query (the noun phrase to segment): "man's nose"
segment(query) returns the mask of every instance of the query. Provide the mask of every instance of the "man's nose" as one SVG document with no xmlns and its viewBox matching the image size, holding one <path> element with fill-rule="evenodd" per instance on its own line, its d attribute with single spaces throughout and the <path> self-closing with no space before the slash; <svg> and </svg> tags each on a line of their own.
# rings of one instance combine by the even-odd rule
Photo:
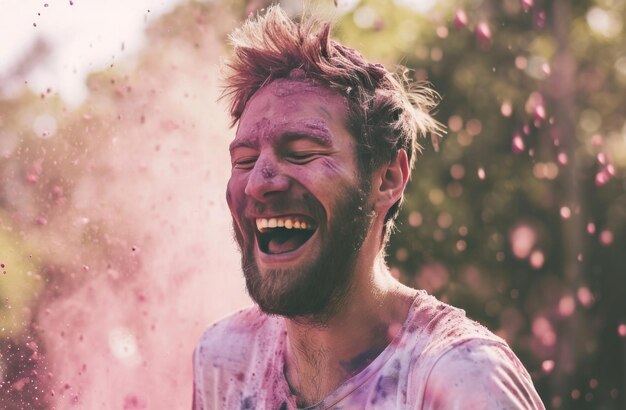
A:
<svg viewBox="0 0 626 410">
<path fill-rule="evenodd" d="M 245 190 L 245 194 L 261 202 L 268 200 L 274 195 L 288 190 L 289 186 L 289 179 L 280 170 L 280 166 L 274 161 L 266 157 L 262 159 L 260 157 L 257 161 L 249 176 Z"/>
</svg>

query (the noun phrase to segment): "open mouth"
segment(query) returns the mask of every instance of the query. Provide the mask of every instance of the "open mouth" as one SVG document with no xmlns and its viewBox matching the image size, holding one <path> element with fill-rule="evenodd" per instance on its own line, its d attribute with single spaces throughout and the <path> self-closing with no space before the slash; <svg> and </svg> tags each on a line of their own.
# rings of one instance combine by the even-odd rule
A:
<svg viewBox="0 0 626 410">
<path fill-rule="evenodd" d="M 256 218 L 256 236 L 260 251 L 267 254 L 282 254 L 295 251 L 305 244 L 313 235 L 316 229 L 316 223 L 310 218 L 302 216 L 285 217 L 261 218 Z"/>
</svg>

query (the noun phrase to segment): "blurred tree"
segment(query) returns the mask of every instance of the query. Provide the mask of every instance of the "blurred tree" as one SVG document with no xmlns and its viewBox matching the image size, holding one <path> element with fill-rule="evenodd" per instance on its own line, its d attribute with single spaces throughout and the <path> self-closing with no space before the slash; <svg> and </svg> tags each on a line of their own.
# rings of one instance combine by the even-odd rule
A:
<svg viewBox="0 0 626 410">
<path fill-rule="evenodd" d="M 442 299 L 467 310 L 469 316 L 489 326 L 509 342 L 528 367 L 548 408 L 618 408 L 623 406 L 626 369 L 624 339 L 617 331 L 626 318 L 625 232 L 626 218 L 624 179 L 614 178 L 626 168 L 625 56 L 624 1 L 551 2 L 506 0 L 455 4 L 441 2 L 430 11 L 417 14 L 404 6 L 363 0 L 340 21 L 339 35 L 370 57 L 401 62 L 414 70 L 415 79 L 431 81 L 443 97 L 437 117 L 448 125 L 449 135 L 442 140 L 439 154 L 428 143 L 411 181 L 399 228 L 389 247 L 389 261 L 404 282 L 430 291 Z"/>
</svg>

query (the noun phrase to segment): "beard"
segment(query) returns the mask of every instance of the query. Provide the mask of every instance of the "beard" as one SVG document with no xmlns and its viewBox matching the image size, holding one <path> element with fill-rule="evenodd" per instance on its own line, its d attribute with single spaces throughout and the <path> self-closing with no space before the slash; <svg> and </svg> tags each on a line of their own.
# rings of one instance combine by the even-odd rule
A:
<svg viewBox="0 0 626 410">
<path fill-rule="evenodd" d="M 235 237 L 242 255 L 242 266 L 249 295 L 265 313 L 278 315 L 290 318 L 303 318 L 310 322 L 323 323 L 340 309 L 350 291 L 357 258 L 373 219 L 372 213 L 367 210 L 367 187 L 363 186 L 348 187 L 338 203 L 333 206 L 334 217 L 326 224 L 322 223 L 326 218 L 322 206 L 310 196 L 304 196 L 302 205 L 314 214 L 318 225 L 316 234 L 321 244 L 315 257 L 299 266 L 291 268 L 260 270 L 255 258 L 255 241 L 246 239 L 234 222 Z"/>
</svg>

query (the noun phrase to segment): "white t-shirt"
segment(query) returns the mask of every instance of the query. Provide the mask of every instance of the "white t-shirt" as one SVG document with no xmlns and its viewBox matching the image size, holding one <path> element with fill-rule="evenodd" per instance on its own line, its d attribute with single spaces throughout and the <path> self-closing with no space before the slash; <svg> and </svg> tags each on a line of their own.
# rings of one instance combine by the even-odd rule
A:
<svg viewBox="0 0 626 410">
<path fill-rule="evenodd" d="M 529 375 L 507 344 L 484 327 L 466 317 L 464 311 L 445 304 L 420 290 L 412 305 L 403 326 L 389 346 L 364 369 L 346 381 L 322 401 L 306 409 L 544 409 Z M 212 325 L 201 338 L 194 354 L 194 409 L 297 409 L 295 396 L 291 392 L 284 375 L 284 354 L 287 336 L 284 317 L 264 315 L 256 306 L 238 312 Z"/>
</svg>

